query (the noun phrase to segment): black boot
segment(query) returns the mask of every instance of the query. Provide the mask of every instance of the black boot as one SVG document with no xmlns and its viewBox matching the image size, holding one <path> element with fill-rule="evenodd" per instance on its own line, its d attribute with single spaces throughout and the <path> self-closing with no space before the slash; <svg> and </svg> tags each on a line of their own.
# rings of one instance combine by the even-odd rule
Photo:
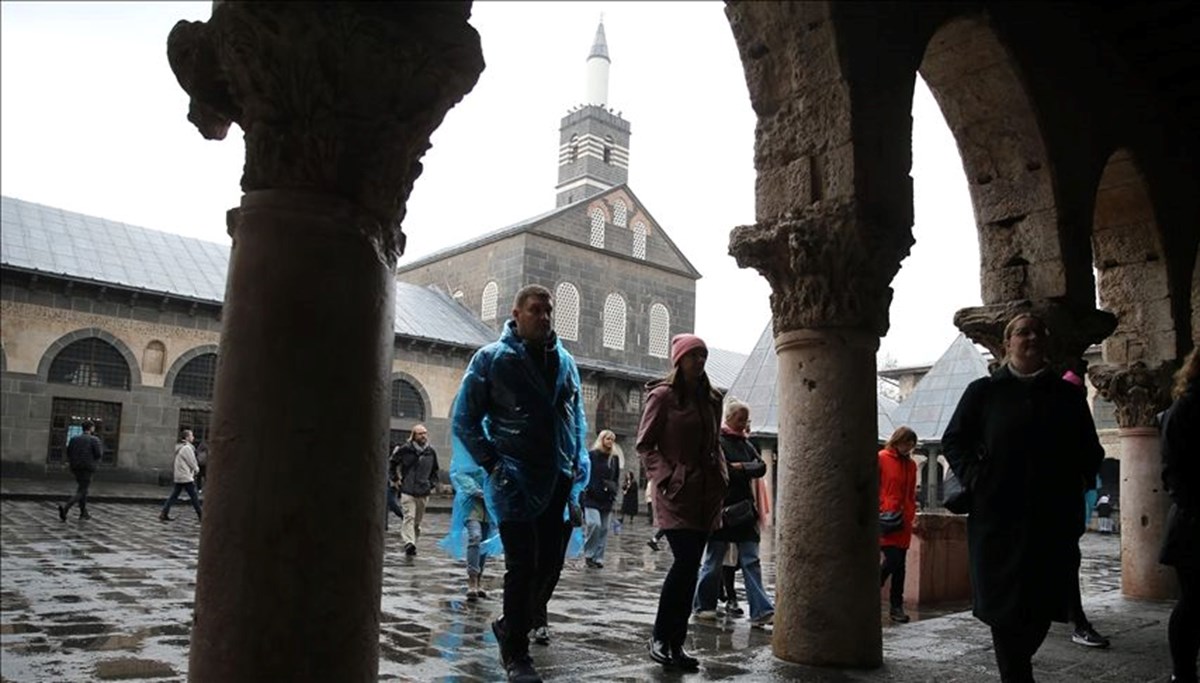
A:
<svg viewBox="0 0 1200 683">
<path fill-rule="evenodd" d="M 670 646 L 670 654 L 672 663 L 679 668 L 689 670 L 698 670 L 700 662 L 684 650 L 682 644 L 678 644 Z"/>
</svg>

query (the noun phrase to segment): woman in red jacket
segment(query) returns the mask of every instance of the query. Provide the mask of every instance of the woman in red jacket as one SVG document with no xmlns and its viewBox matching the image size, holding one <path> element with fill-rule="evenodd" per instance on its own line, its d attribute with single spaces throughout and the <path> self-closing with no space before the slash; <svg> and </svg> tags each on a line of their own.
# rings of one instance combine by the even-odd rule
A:
<svg viewBox="0 0 1200 683">
<path fill-rule="evenodd" d="M 906 555 L 910 543 L 916 512 L 916 465 L 910 456 L 917 443 L 917 436 L 913 430 L 905 426 L 897 428 L 878 455 L 880 479 L 880 497 L 879 510 L 882 522 L 889 514 L 900 513 L 900 527 L 889 532 L 884 525 L 880 542 L 883 558 L 881 569 L 881 588 L 891 575 L 890 603 L 890 617 L 893 623 L 907 623 L 910 619 L 903 609 L 903 591 L 905 579 Z"/>
</svg>

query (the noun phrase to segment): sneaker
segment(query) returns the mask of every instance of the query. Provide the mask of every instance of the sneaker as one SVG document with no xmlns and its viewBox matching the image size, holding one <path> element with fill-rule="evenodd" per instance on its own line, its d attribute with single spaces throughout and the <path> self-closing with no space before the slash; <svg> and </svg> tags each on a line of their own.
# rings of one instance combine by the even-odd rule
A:
<svg viewBox="0 0 1200 683">
<path fill-rule="evenodd" d="M 475 602 L 478 598 L 478 592 L 474 588 L 466 590 L 466 600 L 469 602 Z"/>
<path fill-rule="evenodd" d="M 655 539 L 651 539 L 647 541 L 647 545 L 654 551 L 659 551 L 660 547 L 658 543 Z"/>
<path fill-rule="evenodd" d="M 693 618 L 699 621 L 710 621 L 708 622 L 716 621 L 718 617 L 718 612 L 714 609 L 702 610 L 698 610 L 693 613 Z"/>
<path fill-rule="evenodd" d="M 761 615 L 750 620 L 751 626 L 761 628 L 773 624 L 774 611 L 768 611 Z"/>
<path fill-rule="evenodd" d="M 488 599 L 488 595 L 484 589 L 480 588 L 476 590 L 476 597 L 480 599 Z"/>
<path fill-rule="evenodd" d="M 534 628 L 530 635 L 530 640 L 535 643 L 545 646 L 549 645 L 551 640 L 547 625 Z"/>
<path fill-rule="evenodd" d="M 529 655 L 516 656 L 506 667 L 507 680 L 511 683 L 542 683 L 542 679 L 537 672 Z"/>
<path fill-rule="evenodd" d="M 60 503 L 57 507 L 60 521 L 65 522 L 67 518 L 67 509 L 62 505 Z"/>
<path fill-rule="evenodd" d="M 737 603 L 727 602 L 724 606 L 725 615 L 732 617 L 739 617 L 744 616 L 745 612 Z"/>
<path fill-rule="evenodd" d="M 405 555 L 409 557 L 413 557 L 417 554 L 417 550 L 414 544 L 408 543 L 405 547 Z"/>
<path fill-rule="evenodd" d="M 604 567 L 604 565 L 602 562 L 594 560 L 590 558 L 585 558 L 585 563 L 587 567 L 591 568 L 600 569 Z"/>
<path fill-rule="evenodd" d="M 894 623 L 902 624 L 910 622 L 910 617 L 905 613 L 902 607 L 892 607 L 889 612 L 890 620 Z"/>
<path fill-rule="evenodd" d="M 89 513 L 85 512 L 81 512 L 79 516 L 80 521 L 81 520 L 89 520 L 91 519 L 91 515 Z"/>
<path fill-rule="evenodd" d="M 1092 627 L 1088 627 L 1074 630 L 1072 637 L 1072 642 L 1082 646 L 1094 648 L 1107 648 L 1110 644 L 1110 640 L 1096 632 Z"/>
<path fill-rule="evenodd" d="M 166 513 L 160 513 L 159 518 L 160 521 L 165 522 L 171 521 L 174 519 L 169 517 Z"/>
</svg>

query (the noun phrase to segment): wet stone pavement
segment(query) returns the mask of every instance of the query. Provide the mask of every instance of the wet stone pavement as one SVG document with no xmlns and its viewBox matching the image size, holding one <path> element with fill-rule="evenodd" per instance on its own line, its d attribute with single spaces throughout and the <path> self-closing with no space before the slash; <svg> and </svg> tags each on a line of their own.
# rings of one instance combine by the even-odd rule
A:
<svg viewBox="0 0 1200 683">
<path fill-rule="evenodd" d="M 0 680 L 15 682 L 112 680 L 185 681 L 199 526 L 189 507 L 177 508 L 175 522 L 159 523 L 155 506 L 94 503 L 92 520 L 59 522 L 52 502 L 4 500 L 0 512 Z M 998 681 L 986 628 L 965 612 L 928 611 L 906 626 L 884 624 L 884 667 L 869 671 L 822 670 L 783 663 L 770 654 L 770 629 L 751 629 L 745 617 L 692 626 L 689 646 L 705 663 L 700 673 L 665 672 L 647 658 L 645 646 L 654 616 L 660 582 L 671 561 L 669 549 L 655 552 L 646 545 L 649 527 L 641 517 L 610 540 L 604 569 L 585 568 L 582 559 L 569 559 L 549 611 L 553 643 L 548 647 L 532 645 L 534 661 L 547 680 L 629 681 L 660 680 L 799 681 Z M 436 547 L 448 524 L 447 512 L 428 513 L 418 556 L 405 558 L 396 523 L 388 531 L 383 596 L 380 653 L 380 681 L 495 681 L 504 679 L 489 625 L 500 609 L 502 561 L 485 570 L 489 598 L 475 603 L 465 601 L 465 570 Z M 1125 601 L 1119 594 L 1118 538 L 1090 534 L 1084 538 L 1085 608 L 1098 630 L 1114 639 L 1111 650 L 1090 650 L 1071 644 L 1068 627 L 1056 624 L 1034 663 L 1040 681 L 1167 681 L 1165 627 L 1169 603 Z M 763 544 L 764 580 L 774 586 L 774 563 L 769 543 Z"/>
</svg>

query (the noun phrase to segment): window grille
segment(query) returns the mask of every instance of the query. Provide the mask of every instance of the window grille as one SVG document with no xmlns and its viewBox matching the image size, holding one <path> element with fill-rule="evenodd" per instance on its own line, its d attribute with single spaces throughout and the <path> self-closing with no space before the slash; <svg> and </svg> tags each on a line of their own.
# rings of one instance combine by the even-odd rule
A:
<svg viewBox="0 0 1200 683">
<path fill-rule="evenodd" d="M 625 346 L 626 326 L 626 307 L 625 300 L 618 294 L 613 293 L 606 297 L 604 309 L 603 332 L 603 347 L 619 350 L 624 350 Z"/>
<path fill-rule="evenodd" d="M 641 409 L 642 393 L 641 389 L 637 387 L 632 387 L 628 393 L 627 406 L 629 412 L 640 412 Z"/>
<path fill-rule="evenodd" d="M 212 401 L 217 361 L 217 355 L 213 353 L 208 353 L 196 357 L 186 363 L 175 378 L 172 389 L 173 394 L 206 401 Z"/>
<path fill-rule="evenodd" d="M 125 359 L 113 345 L 99 338 L 92 337 L 74 342 L 60 351 L 51 364 L 48 380 L 52 383 L 129 390 L 131 382 L 131 372 Z"/>
<path fill-rule="evenodd" d="M 593 402 L 596 400 L 598 392 L 596 383 L 590 381 L 585 381 L 582 385 L 582 396 L 585 402 Z"/>
<path fill-rule="evenodd" d="M 395 379 L 392 384 L 392 390 L 391 413 L 392 417 L 411 419 L 419 421 L 425 420 L 425 405 L 418 390 L 408 381 L 401 379 Z"/>
<path fill-rule="evenodd" d="M 633 236 L 633 242 L 632 255 L 636 258 L 646 260 L 646 251 L 648 230 L 644 222 L 638 221 L 632 226 Z"/>
<path fill-rule="evenodd" d="M 605 217 L 603 211 L 598 208 L 593 208 L 590 213 L 590 246 L 598 248 L 603 248 L 605 239 Z"/>
<path fill-rule="evenodd" d="M 555 332 L 562 340 L 578 341 L 578 334 L 580 311 L 580 297 L 577 289 L 573 284 L 564 282 L 559 284 L 555 289 L 553 320 Z"/>
<path fill-rule="evenodd" d="M 481 319 L 487 321 L 495 320 L 497 316 L 498 300 L 498 286 L 496 282 L 492 281 L 487 283 L 483 290 L 481 306 Z"/>
<path fill-rule="evenodd" d="M 613 220 L 614 226 L 623 228 L 627 226 L 627 207 L 625 203 L 622 199 L 618 199 L 614 202 L 613 209 Z"/>
<path fill-rule="evenodd" d="M 82 432 L 82 422 L 90 420 L 96 424 L 95 433 L 100 439 L 104 447 L 100 465 L 115 465 L 119 446 L 120 427 L 122 407 L 121 403 L 59 398 L 53 398 L 47 460 L 48 464 L 61 464 L 66 462 L 66 446 L 70 438 Z"/>
<path fill-rule="evenodd" d="M 192 431 L 196 444 L 207 443 L 209 439 L 211 416 L 211 410 L 180 409 L 176 438 L 185 428 Z"/>
<path fill-rule="evenodd" d="M 655 303 L 650 307 L 649 326 L 649 356 L 667 359 L 668 355 L 670 332 L 670 318 L 668 309 L 662 303 Z"/>
</svg>

